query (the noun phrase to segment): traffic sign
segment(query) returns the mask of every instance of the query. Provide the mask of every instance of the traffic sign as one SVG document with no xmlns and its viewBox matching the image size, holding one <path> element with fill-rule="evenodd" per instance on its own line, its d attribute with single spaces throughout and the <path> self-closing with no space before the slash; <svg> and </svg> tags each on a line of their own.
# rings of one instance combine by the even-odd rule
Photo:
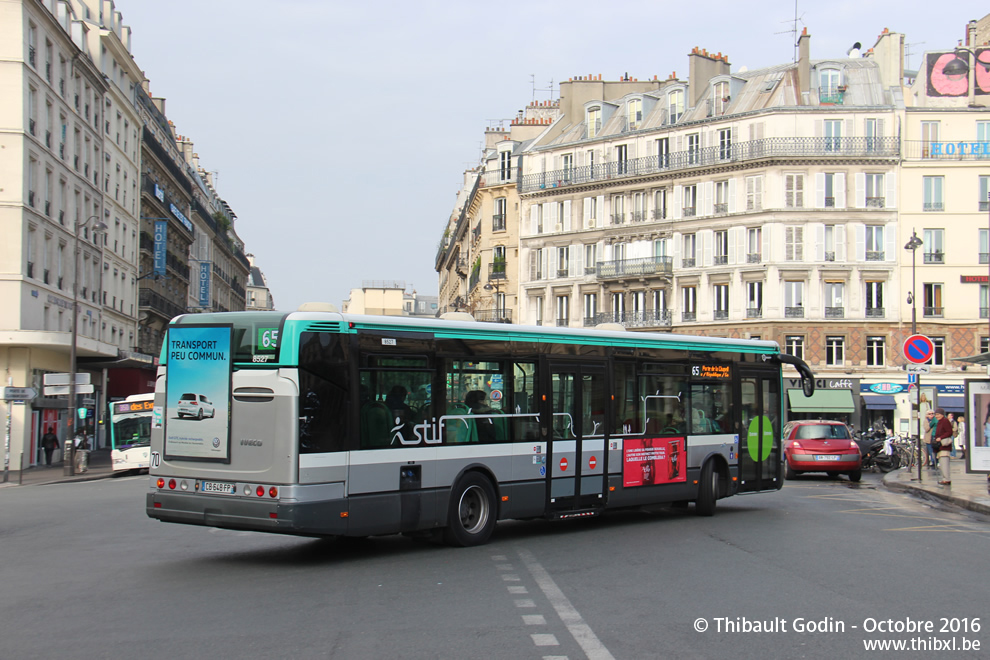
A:
<svg viewBox="0 0 990 660">
<path fill-rule="evenodd" d="M 926 364 L 910 364 L 906 366 L 906 370 L 908 374 L 930 374 L 930 365 Z"/>
<path fill-rule="evenodd" d="M 32 400 L 37 396 L 37 392 L 33 388 L 15 387 L 3 387 L 4 400 L 11 401 L 27 401 Z"/>
<path fill-rule="evenodd" d="M 905 342 L 903 346 L 903 354 L 908 361 L 917 364 L 922 364 L 928 361 L 932 358 L 934 351 L 934 345 L 930 338 L 924 335 L 917 334 L 909 337 Z"/>
<path fill-rule="evenodd" d="M 49 396 L 68 395 L 70 387 L 67 383 L 64 385 L 49 385 L 44 387 L 44 392 L 45 396 Z M 94 385 L 90 384 L 77 385 L 76 388 L 76 394 L 92 394 L 95 390 Z"/>
<path fill-rule="evenodd" d="M 61 385 L 70 385 L 70 373 L 48 373 L 43 376 L 44 385 L 52 385 L 56 386 Z M 76 385 L 86 385 L 91 383 L 91 374 L 87 372 L 75 373 L 75 381 Z"/>
<path fill-rule="evenodd" d="M 908 383 L 911 384 L 915 384 L 917 381 L 917 374 L 915 373 L 908 373 L 907 377 L 908 379 Z"/>
</svg>

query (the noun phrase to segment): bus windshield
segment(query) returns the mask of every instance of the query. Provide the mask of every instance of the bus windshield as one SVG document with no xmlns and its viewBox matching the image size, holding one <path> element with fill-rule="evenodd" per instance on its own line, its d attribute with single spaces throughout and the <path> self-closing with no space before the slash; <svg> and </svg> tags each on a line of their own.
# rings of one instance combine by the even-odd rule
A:
<svg viewBox="0 0 990 660">
<path fill-rule="evenodd" d="M 112 447 L 116 449 L 122 449 L 135 446 L 146 446 L 150 444 L 151 430 L 151 416 L 147 414 L 137 414 L 133 415 L 115 417 L 112 426 Z"/>
</svg>

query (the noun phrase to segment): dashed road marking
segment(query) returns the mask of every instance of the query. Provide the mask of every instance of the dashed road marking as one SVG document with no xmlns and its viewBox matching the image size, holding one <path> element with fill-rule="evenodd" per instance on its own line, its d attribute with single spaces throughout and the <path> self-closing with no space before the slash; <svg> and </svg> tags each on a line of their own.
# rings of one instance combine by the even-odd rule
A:
<svg viewBox="0 0 990 660">
<path fill-rule="evenodd" d="M 559 643 L 554 634 L 536 633 L 538 634 L 530 634 L 533 641 L 536 646 L 559 646 Z"/>
</svg>

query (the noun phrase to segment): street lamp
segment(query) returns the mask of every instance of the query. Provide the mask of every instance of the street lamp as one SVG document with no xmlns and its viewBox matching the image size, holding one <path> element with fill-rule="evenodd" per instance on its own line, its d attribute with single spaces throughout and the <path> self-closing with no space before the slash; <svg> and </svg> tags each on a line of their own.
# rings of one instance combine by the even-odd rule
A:
<svg viewBox="0 0 990 660">
<path fill-rule="evenodd" d="M 75 466 L 75 452 L 74 431 L 77 414 L 76 405 L 76 387 L 78 324 L 79 312 L 78 308 L 79 254 L 79 231 L 93 220 L 97 221 L 93 226 L 93 235 L 107 231 L 107 225 L 101 221 L 98 216 L 92 216 L 81 222 L 77 219 L 74 224 L 73 246 L 74 264 L 73 295 L 71 330 L 70 363 L 69 394 L 69 414 L 67 422 L 67 438 L 71 449 L 64 468 L 64 474 L 69 475 L 74 474 Z"/>
<path fill-rule="evenodd" d="M 494 305 L 493 305 L 497 318 L 496 320 L 500 322 L 504 322 L 504 300 L 500 298 L 500 284 L 498 279 L 490 280 L 484 285 L 483 289 L 489 292 L 494 291 Z"/>
<path fill-rule="evenodd" d="M 904 248 L 912 253 L 912 289 L 908 294 L 907 301 L 912 307 L 912 336 L 917 333 L 916 318 L 916 250 L 923 245 L 923 241 L 918 237 L 914 229 L 911 237 Z M 912 405 L 912 416 L 916 421 L 916 433 L 918 453 L 918 473 L 917 480 L 921 481 L 922 477 L 921 462 L 922 451 L 921 432 L 921 424 L 919 408 L 920 404 L 920 375 L 916 374 L 916 386 L 917 390 Z"/>
<path fill-rule="evenodd" d="M 969 60 L 971 55 L 975 63 L 980 65 L 990 72 L 990 62 L 978 59 L 974 49 L 958 45 L 954 50 L 954 58 L 943 67 L 943 73 L 949 80 L 956 81 L 968 79 L 968 106 L 975 105 L 975 67 L 969 67 Z M 965 54 L 965 59 L 960 56 Z"/>
</svg>

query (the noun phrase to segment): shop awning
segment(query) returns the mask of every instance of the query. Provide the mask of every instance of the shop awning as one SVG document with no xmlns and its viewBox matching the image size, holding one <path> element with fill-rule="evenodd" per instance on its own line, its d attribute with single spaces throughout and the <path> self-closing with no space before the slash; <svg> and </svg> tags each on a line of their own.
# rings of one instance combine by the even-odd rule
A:
<svg viewBox="0 0 990 660">
<path fill-rule="evenodd" d="M 853 413 L 855 409 L 851 390 L 822 390 L 816 389 L 812 397 L 805 397 L 801 389 L 787 389 L 790 411 L 800 413 Z"/>
<path fill-rule="evenodd" d="M 937 405 L 943 408 L 946 412 L 961 413 L 965 413 L 964 403 L 964 396 L 940 395 L 937 396 Z"/>
<path fill-rule="evenodd" d="M 894 397 L 889 395 L 864 395 L 862 397 L 866 409 L 873 410 L 896 410 L 896 402 Z"/>
</svg>

